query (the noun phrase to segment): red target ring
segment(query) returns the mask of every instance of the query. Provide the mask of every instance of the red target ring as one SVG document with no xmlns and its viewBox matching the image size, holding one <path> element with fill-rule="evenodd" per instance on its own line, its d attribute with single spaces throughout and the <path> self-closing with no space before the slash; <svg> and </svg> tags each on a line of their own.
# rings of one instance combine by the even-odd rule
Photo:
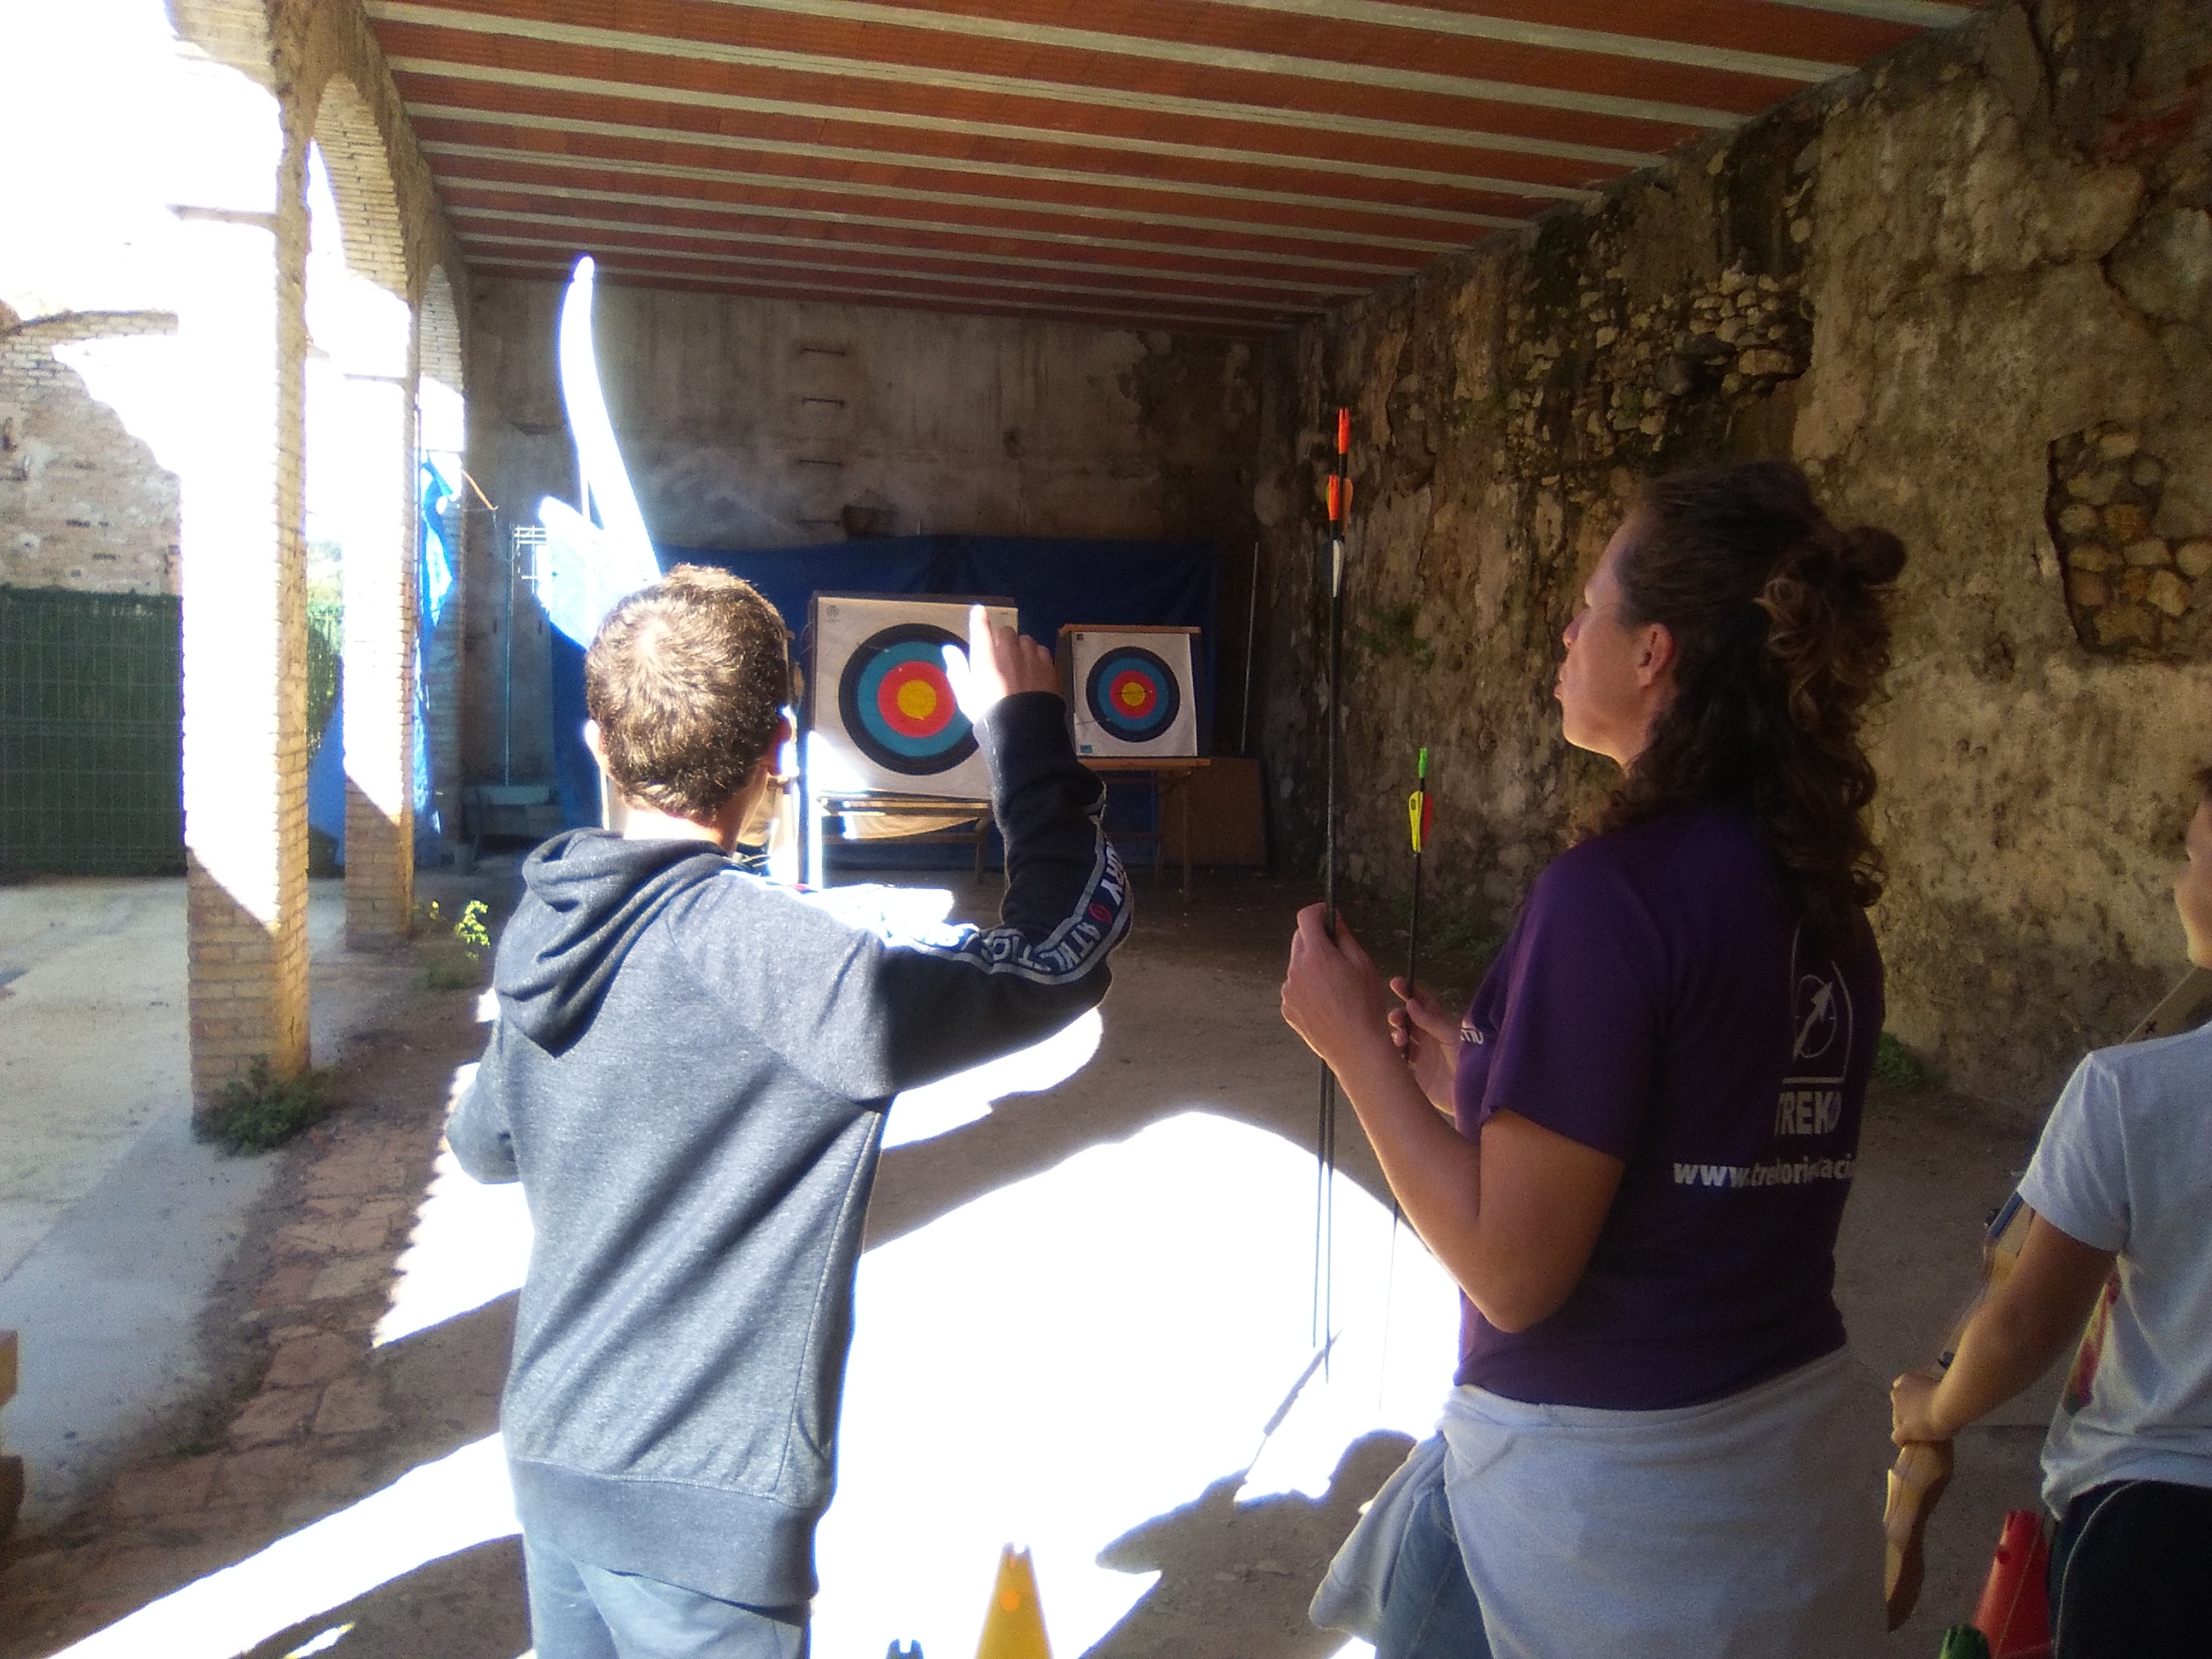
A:
<svg viewBox="0 0 2212 1659">
<path fill-rule="evenodd" d="M 1108 699 L 1117 715 L 1127 721 L 1143 721 L 1150 716 L 1159 702 L 1158 686 L 1149 676 L 1133 670 L 1125 670 L 1112 677 L 1108 688 Z"/>
<path fill-rule="evenodd" d="M 941 665 L 925 661 L 900 662 L 884 673 L 876 688 L 876 708 L 886 726 L 906 738 L 926 739 L 938 735 L 958 714 L 949 678 Z"/>
</svg>

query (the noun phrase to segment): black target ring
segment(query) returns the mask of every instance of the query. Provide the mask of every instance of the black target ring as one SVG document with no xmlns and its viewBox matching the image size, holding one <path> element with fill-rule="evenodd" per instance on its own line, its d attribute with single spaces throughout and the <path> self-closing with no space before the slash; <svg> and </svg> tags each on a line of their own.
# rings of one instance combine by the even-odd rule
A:
<svg viewBox="0 0 2212 1659">
<path fill-rule="evenodd" d="M 958 637 L 945 629 L 926 623 L 905 623 L 881 629 L 855 646 L 839 677 L 838 706 L 845 733 L 865 757 L 885 769 L 908 777 L 928 777 L 952 770 L 977 751 L 971 725 L 957 707 L 943 664 L 942 648 L 948 645 L 965 649 Z"/>
</svg>

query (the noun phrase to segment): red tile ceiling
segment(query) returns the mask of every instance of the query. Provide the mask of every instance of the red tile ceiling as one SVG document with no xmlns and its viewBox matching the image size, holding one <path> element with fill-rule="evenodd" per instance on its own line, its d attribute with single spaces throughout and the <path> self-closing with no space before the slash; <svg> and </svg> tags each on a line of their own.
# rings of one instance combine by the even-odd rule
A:
<svg viewBox="0 0 2212 1659">
<path fill-rule="evenodd" d="M 1255 334 L 1286 327 L 1648 164 L 1670 148 L 1737 122 L 1971 10 L 1948 0 L 368 0 L 367 7 L 474 270 L 554 278 L 588 251 L 610 280 L 648 286 Z"/>
</svg>

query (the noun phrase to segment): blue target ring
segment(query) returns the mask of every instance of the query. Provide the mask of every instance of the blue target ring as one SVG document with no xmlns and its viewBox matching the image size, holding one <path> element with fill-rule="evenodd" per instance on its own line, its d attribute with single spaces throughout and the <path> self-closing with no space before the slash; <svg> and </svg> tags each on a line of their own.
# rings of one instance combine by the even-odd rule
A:
<svg viewBox="0 0 2212 1659">
<path fill-rule="evenodd" d="M 1179 712 L 1182 696 L 1176 675 L 1159 655 L 1136 645 L 1119 645 L 1107 650 L 1094 663 L 1084 680 L 1085 708 L 1108 734 L 1128 743 L 1143 743 L 1161 737 L 1173 728 Z"/>
<path fill-rule="evenodd" d="M 977 750 L 971 724 L 957 709 L 944 666 L 943 646 L 962 644 L 950 632 L 931 625 L 912 622 L 882 629 L 860 644 L 849 656 L 839 679 L 838 704 L 846 733 L 865 756 L 887 769 L 906 776 L 927 776 L 951 770 Z"/>
</svg>

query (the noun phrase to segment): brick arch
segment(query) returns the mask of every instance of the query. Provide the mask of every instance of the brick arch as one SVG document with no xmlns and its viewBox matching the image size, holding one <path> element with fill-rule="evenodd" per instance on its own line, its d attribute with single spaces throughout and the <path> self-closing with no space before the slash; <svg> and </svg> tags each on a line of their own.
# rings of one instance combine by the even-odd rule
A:
<svg viewBox="0 0 2212 1659">
<path fill-rule="evenodd" d="M 321 151 L 338 208 L 347 269 L 404 301 L 413 291 L 397 194 L 384 137 L 367 101 L 347 76 L 334 72 L 326 83 L 316 105 L 312 139 Z"/>
<path fill-rule="evenodd" d="M 419 373 L 423 378 L 434 380 L 457 395 L 465 394 L 465 371 L 459 313 L 455 305 L 453 288 L 443 264 L 433 265 L 424 279 L 417 309 Z"/>
</svg>

